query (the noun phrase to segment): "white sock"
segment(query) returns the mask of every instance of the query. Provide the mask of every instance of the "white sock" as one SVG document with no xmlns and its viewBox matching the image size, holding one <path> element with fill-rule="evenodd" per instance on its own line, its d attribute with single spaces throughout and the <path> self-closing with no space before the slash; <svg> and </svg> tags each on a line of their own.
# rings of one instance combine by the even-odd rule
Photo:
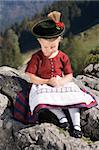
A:
<svg viewBox="0 0 99 150">
<path fill-rule="evenodd" d="M 68 109 L 71 117 L 74 128 L 75 129 L 81 131 L 80 122 L 80 113 L 79 108 L 71 108 L 69 109 Z"/>
<path fill-rule="evenodd" d="M 56 115 L 59 120 L 60 123 L 68 122 L 68 121 L 64 113 L 61 109 L 49 109 L 50 111 Z"/>
<path fill-rule="evenodd" d="M 68 122 L 66 116 L 65 118 L 62 118 L 58 121 L 61 123 Z"/>
<path fill-rule="evenodd" d="M 76 126 L 75 124 L 74 129 L 81 131 L 81 127 L 77 125 Z"/>
</svg>

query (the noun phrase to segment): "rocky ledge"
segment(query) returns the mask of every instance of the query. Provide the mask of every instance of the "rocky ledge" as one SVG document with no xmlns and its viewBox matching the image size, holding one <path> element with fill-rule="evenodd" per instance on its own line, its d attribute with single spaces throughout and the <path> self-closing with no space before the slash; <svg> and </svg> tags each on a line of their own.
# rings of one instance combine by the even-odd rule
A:
<svg viewBox="0 0 99 150">
<path fill-rule="evenodd" d="M 11 112 L 11 108 L 14 103 L 16 99 L 17 92 L 24 89 L 28 87 L 29 80 L 25 74 L 24 73 L 24 67 L 17 70 L 16 69 L 5 66 L 1 67 L 0 68 L 0 150 L 53 150 L 99 150 L 99 105 L 96 106 L 90 109 L 82 109 L 81 112 L 81 125 L 84 136 L 80 139 L 76 139 L 76 138 L 70 136 L 69 132 L 61 129 L 53 123 L 47 123 L 41 122 L 43 123 L 34 126 L 30 125 L 25 125 L 18 121 L 14 120 Z M 78 78 L 74 78 L 74 81 L 79 87 L 87 89 L 89 91 L 94 94 L 96 98 L 98 103 L 99 103 L 99 64 L 90 64 L 89 66 L 85 68 L 83 75 L 80 75 L 76 77 Z"/>
</svg>

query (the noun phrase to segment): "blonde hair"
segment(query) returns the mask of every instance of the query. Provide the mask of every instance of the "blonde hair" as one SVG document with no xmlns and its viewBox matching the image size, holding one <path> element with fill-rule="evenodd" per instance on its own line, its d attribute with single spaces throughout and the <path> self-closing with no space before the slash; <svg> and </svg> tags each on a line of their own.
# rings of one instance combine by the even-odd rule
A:
<svg viewBox="0 0 99 150">
<path fill-rule="evenodd" d="M 58 39 L 59 38 L 60 38 L 59 41 L 61 42 L 63 39 L 63 37 L 61 36 L 53 38 L 48 39 L 44 38 L 39 38 L 38 39 L 39 42 L 39 39 L 44 39 L 48 41 L 52 42 Z"/>
</svg>

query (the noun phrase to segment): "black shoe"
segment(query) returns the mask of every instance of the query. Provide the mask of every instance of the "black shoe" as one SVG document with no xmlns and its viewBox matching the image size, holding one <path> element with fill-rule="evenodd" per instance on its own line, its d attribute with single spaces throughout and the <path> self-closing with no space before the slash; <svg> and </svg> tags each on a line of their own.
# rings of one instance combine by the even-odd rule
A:
<svg viewBox="0 0 99 150">
<path fill-rule="evenodd" d="M 82 138 L 82 131 L 81 131 L 74 129 L 73 128 L 72 136 L 76 138 Z"/>
<path fill-rule="evenodd" d="M 69 123 L 67 122 L 63 122 L 65 123 L 60 123 L 60 128 L 63 128 L 64 130 L 68 130 L 69 126 Z"/>
</svg>

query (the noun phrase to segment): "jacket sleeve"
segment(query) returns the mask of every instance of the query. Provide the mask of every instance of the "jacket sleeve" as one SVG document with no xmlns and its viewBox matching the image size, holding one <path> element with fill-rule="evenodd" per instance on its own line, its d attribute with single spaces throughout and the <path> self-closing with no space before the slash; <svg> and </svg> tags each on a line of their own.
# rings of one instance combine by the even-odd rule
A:
<svg viewBox="0 0 99 150">
<path fill-rule="evenodd" d="M 63 68 L 64 75 L 70 74 L 73 73 L 73 72 L 70 61 L 69 57 L 65 54 L 64 54 L 62 58 Z"/>
<path fill-rule="evenodd" d="M 25 72 L 32 73 L 32 74 L 36 74 L 38 65 L 38 59 L 36 54 L 33 54 L 30 60 L 27 64 L 27 66 L 25 70 Z"/>
</svg>

